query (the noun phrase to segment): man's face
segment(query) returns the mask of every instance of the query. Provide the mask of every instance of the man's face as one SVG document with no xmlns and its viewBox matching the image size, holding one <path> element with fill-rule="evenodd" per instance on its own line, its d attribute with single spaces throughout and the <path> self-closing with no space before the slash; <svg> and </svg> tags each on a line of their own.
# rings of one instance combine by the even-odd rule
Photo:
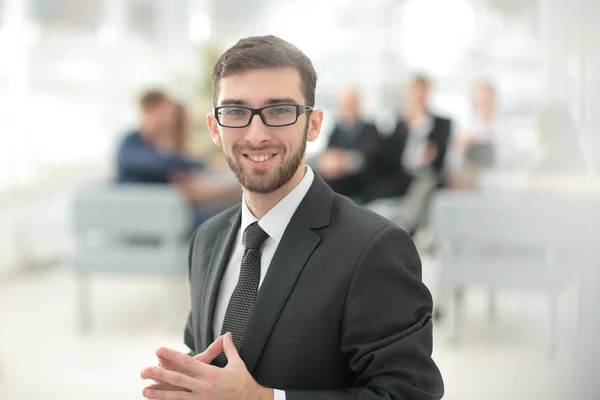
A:
<svg viewBox="0 0 600 400">
<path fill-rule="evenodd" d="M 494 95 L 493 91 L 489 86 L 483 85 L 478 85 L 475 91 L 474 99 L 476 108 L 484 112 L 488 111 L 493 110 L 494 106 Z"/>
<path fill-rule="evenodd" d="M 214 116 L 210 113 L 207 118 L 213 141 L 222 147 L 230 167 L 243 187 L 251 192 L 266 194 L 274 191 L 287 184 L 302 166 L 307 141 L 313 141 L 318 137 L 322 119 L 322 111 L 316 110 L 309 114 L 301 114 L 295 124 L 282 127 L 270 127 L 265 125 L 258 115 L 254 116 L 249 126 L 242 128 L 229 128 L 219 126 Z M 265 106 L 288 103 L 304 105 L 305 101 L 301 88 L 300 74 L 294 67 L 257 69 L 233 74 L 220 80 L 217 106 L 233 105 L 260 108 Z"/>
<path fill-rule="evenodd" d="M 152 137 L 157 137 L 169 133 L 173 126 L 175 114 L 175 106 L 169 101 L 164 101 L 145 111 L 145 118 L 147 121 L 147 126 L 149 130 L 148 134 Z"/>
<path fill-rule="evenodd" d="M 341 96 L 339 104 L 339 108 L 338 112 L 340 119 L 346 122 L 354 122 L 358 119 L 359 115 L 359 97 L 357 92 L 353 90 L 346 90 Z"/>
<path fill-rule="evenodd" d="M 422 107 L 426 107 L 428 100 L 428 89 L 426 84 L 420 81 L 416 81 L 411 84 L 409 96 L 410 102 L 412 106 Z"/>
</svg>

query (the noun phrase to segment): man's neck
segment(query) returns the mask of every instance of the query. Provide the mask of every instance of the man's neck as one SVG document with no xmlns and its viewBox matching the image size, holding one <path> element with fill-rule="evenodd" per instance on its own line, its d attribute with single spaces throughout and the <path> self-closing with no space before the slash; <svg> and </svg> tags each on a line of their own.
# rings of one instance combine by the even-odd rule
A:
<svg viewBox="0 0 600 400">
<path fill-rule="evenodd" d="M 493 111 L 489 110 L 490 111 L 483 110 L 480 115 L 480 122 L 485 125 L 492 125 L 495 116 Z"/>
<path fill-rule="evenodd" d="M 408 111 L 406 114 L 406 118 L 408 122 L 413 122 L 422 118 L 426 116 L 427 115 L 427 111 L 426 107 L 417 106 L 413 106 L 408 109 Z"/>
<path fill-rule="evenodd" d="M 142 124 L 139 128 L 139 134 L 145 142 L 149 143 L 153 145 L 154 143 L 153 136 L 149 127 Z"/>
<path fill-rule="evenodd" d="M 260 219 L 297 186 L 303 178 L 306 172 L 306 167 L 304 163 L 302 163 L 293 176 L 286 184 L 272 193 L 262 194 L 248 191 L 243 187 L 244 198 L 249 209 L 256 218 Z"/>
<path fill-rule="evenodd" d="M 357 117 L 347 117 L 343 118 L 343 117 L 339 120 L 342 125 L 347 126 L 353 126 L 359 123 L 359 118 Z"/>
</svg>

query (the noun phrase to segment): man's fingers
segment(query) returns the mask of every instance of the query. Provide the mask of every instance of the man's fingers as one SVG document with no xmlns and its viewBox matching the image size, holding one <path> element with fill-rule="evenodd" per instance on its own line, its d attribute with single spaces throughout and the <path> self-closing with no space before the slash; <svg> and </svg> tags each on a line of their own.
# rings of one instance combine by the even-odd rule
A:
<svg viewBox="0 0 600 400">
<path fill-rule="evenodd" d="M 147 391 L 152 390 L 167 391 L 178 392 L 183 392 L 187 393 L 188 391 L 189 390 L 179 387 L 163 382 L 155 382 L 155 383 L 144 388 L 142 393 L 144 397 L 145 396 L 146 396 Z"/>
<path fill-rule="evenodd" d="M 237 350 L 233 342 L 231 333 L 227 333 L 224 337 L 223 344 L 224 350 L 227 357 L 228 362 L 235 361 L 236 361 L 240 358 Z"/>
<path fill-rule="evenodd" d="M 157 350 L 156 355 L 165 363 L 169 363 L 169 370 L 180 372 L 189 376 L 214 376 L 214 374 L 218 373 L 219 368 L 212 366 L 207 363 L 204 363 L 183 353 L 171 349 L 161 348 Z M 211 349 L 211 352 L 216 351 Z"/>
<path fill-rule="evenodd" d="M 188 374 L 197 375 L 197 366 L 199 365 L 198 361 L 186 354 L 167 348 L 160 348 L 155 352 L 159 360 L 159 367 L 163 367 L 166 369 L 178 372 L 182 372 Z"/>
<path fill-rule="evenodd" d="M 198 393 L 192 393 L 172 392 L 156 390 L 148 390 L 143 393 L 143 395 L 146 399 L 163 400 L 187 400 L 185 399 L 194 400 L 198 399 Z"/>
<path fill-rule="evenodd" d="M 142 378 L 147 379 L 152 379 L 157 381 L 156 386 L 160 386 L 165 383 L 174 386 L 178 388 L 187 389 L 191 391 L 199 390 L 201 388 L 200 381 L 181 373 L 156 367 L 152 367 L 142 370 Z M 162 388 L 159 390 L 167 390 Z M 153 391 L 156 389 L 149 389 Z"/>
<path fill-rule="evenodd" d="M 217 338 L 204 352 L 199 354 L 193 358 L 197 360 L 207 364 L 211 363 L 220 353 L 224 351 L 223 342 L 224 336 L 222 335 Z"/>
</svg>

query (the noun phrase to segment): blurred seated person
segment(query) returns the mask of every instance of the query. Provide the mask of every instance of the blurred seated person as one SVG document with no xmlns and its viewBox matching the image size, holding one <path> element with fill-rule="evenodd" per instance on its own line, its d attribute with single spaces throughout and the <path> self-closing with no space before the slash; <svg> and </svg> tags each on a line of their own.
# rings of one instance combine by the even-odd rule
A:
<svg viewBox="0 0 600 400">
<path fill-rule="evenodd" d="M 359 203 L 364 201 L 363 192 L 370 179 L 368 166 L 377 151 L 380 140 L 380 136 L 374 124 L 364 121 L 360 115 L 360 100 L 358 91 L 353 88 L 347 88 L 342 93 L 339 100 L 338 119 L 329 139 L 327 147 L 323 154 L 317 159 L 317 169 L 320 174 L 332 188 L 336 192 L 352 198 Z"/>
<path fill-rule="evenodd" d="M 185 198 L 196 206 L 195 225 L 199 224 L 218 212 L 236 203 L 241 196 L 241 191 L 234 178 L 213 173 L 206 162 L 186 154 L 185 147 L 189 123 L 185 108 L 180 104 L 175 104 L 162 92 L 153 90 L 146 93 L 141 97 L 140 104 L 142 115 L 142 121 L 139 129 L 128 134 L 123 140 L 117 152 L 117 182 L 124 183 L 173 184 L 178 187 Z"/>
<path fill-rule="evenodd" d="M 128 133 L 122 141 L 117 151 L 116 163 L 117 169 L 117 181 L 121 183 L 170 183 L 172 175 L 178 171 L 200 170 L 204 168 L 204 163 L 182 155 L 172 134 L 175 122 L 175 106 L 165 93 L 154 89 L 143 94 L 140 99 L 141 119 L 140 127 Z"/>
<path fill-rule="evenodd" d="M 452 124 L 450 119 L 435 115 L 429 110 L 430 80 L 422 75 L 417 75 L 412 80 L 409 90 L 407 109 L 399 119 L 393 133 L 382 141 L 373 164 L 375 178 L 367 190 L 367 200 L 402 197 L 408 192 L 411 184 L 417 179 L 434 180 L 434 186 L 440 186 L 444 184 L 444 166 L 451 135 Z"/>
<path fill-rule="evenodd" d="M 494 87 L 488 82 L 479 82 L 475 87 L 473 95 L 474 122 L 454 138 L 450 152 L 449 162 L 450 176 L 450 187 L 459 189 L 471 188 L 475 185 L 478 172 L 495 167 L 499 164 L 501 158 L 497 117 L 497 98 Z"/>
</svg>

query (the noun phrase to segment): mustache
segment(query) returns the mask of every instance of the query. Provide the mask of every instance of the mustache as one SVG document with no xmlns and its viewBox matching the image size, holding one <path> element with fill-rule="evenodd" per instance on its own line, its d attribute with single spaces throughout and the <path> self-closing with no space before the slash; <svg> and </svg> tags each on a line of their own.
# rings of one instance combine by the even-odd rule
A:
<svg viewBox="0 0 600 400">
<path fill-rule="evenodd" d="M 269 144 L 261 146 L 244 145 L 240 144 L 236 144 L 235 146 L 234 144 L 233 150 L 237 152 L 252 151 L 257 151 L 255 152 L 264 151 L 273 151 L 275 152 L 282 151 L 286 148 L 281 144 Z"/>
</svg>

